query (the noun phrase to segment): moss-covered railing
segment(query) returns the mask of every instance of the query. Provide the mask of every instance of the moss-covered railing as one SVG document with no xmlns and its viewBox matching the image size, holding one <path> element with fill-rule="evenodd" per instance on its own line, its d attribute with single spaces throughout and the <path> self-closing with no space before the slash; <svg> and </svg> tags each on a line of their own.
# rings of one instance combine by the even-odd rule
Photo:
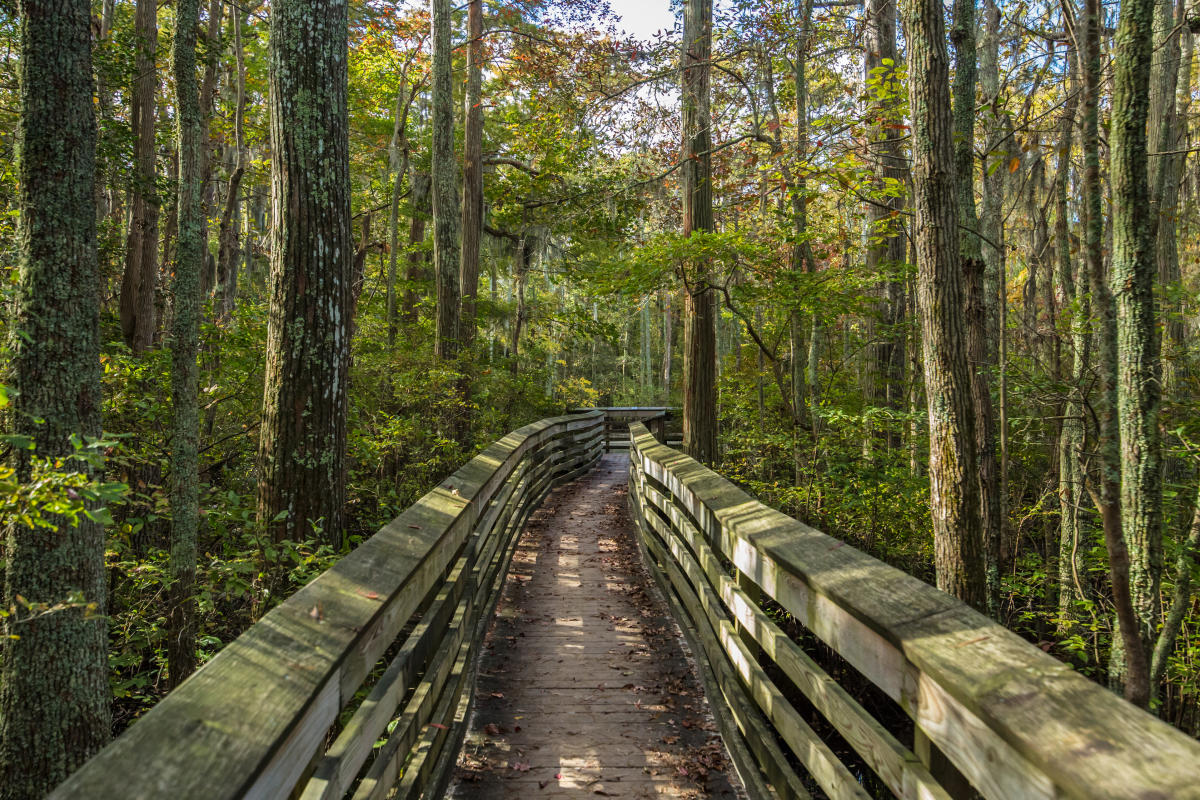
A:
<svg viewBox="0 0 1200 800">
<path fill-rule="evenodd" d="M 644 426 L 633 423 L 629 501 L 650 570 L 659 580 L 701 663 L 724 737 L 752 796 L 807 797 L 816 784 L 830 798 L 866 798 L 864 765 L 898 798 L 986 797 L 995 800 L 1050 798 L 1200 798 L 1200 743 L 1135 707 L 954 598 L 758 502 L 694 460 L 657 442 Z M 892 734 L 761 610 L 764 599 L 786 611 L 908 715 L 911 730 Z M 831 748 L 809 723 L 819 714 L 849 747 Z M 850 748 L 858 755 L 842 760 Z"/>
<path fill-rule="evenodd" d="M 57 789 L 54 798 L 166 798 L 170 800 L 234 798 L 439 797 L 456 758 L 469 709 L 472 665 L 523 524 L 551 487 L 588 471 L 603 451 L 603 413 L 588 412 L 542 420 L 514 432 L 493 444 L 361 545 L 250 628 Z"/>
</svg>

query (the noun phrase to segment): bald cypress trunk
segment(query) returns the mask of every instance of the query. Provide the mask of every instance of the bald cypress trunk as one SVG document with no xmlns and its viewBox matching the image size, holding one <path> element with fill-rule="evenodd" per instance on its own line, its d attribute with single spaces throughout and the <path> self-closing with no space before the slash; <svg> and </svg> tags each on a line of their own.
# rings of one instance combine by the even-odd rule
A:
<svg viewBox="0 0 1200 800">
<path fill-rule="evenodd" d="M 353 246 L 351 231 L 347 94 L 348 17 L 346 0 L 276 0 L 272 6 L 270 42 L 272 179 L 276 208 L 263 416 L 258 457 L 258 514 L 275 538 L 296 540 L 310 536 L 312 524 L 322 527 L 324 540 L 336 548 L 344 545 L 345 459 Z"/>
<path fill-rule="evenodd" d="M 914 0 L 910 9 L 910 102 L 913 124 L 913 168 L 916 246 L 919 270 L 917 283 L 918 305 L 921 313 L 925 379 L 930 430 L 929 467 L 937 581 L 939 588 L 978 608 L 984 608 L 987 597 L 978 483 L 976 476 L 975 422 L 971 400 L 971 380 L 966 351 L 966 327 L 959 244 L 953 139 L 955 134 L 951 112 L 947 53 L 941 2 Z"/>
<path fill-rule="evenodd" d="M 683 235 L 713 230 L 711 171 L 711 124 L 710 95 L 712 20 L 712 0 L 687 0 L 684 11 L 682 109 L 682 153 Z M 716 384 L 717 380 L 716 323 L 717 313 L 714 293 L 710 285 L 710 265 L 702 261 L 688 265 L 685 276 L 684 316 L 683 444 L 685 450 L 699 461 L 712 464 L 717 456 Z"/>
<path fill-rule="evenodd" d="M 1116 315 L 1117 413 L 1120 435 L 1121 522 L 1130 557 L 1130 591 L 1137 619 L 1139 652 L 1125 652 L 1127 697 L 1143 706 L 1148 700 L 1148 672 L 1145 661 L 1162 613 L 1159 583 L 1163 564 L 1161 528 L 1160 446 L 1157 420 L 1161 398 L 1158 371 L 1159 351 L 1153 290 L 1157 267 L 1155 253 L 1155 217 L 1145 211 L 1151 207 L 1152 196 L 1148 172 L 1147 137 L 1154 0 L 1127 0 L 1122 4 L 1116 39 L 1110 137 L 1113 204 L 1113 261 L 1110 279 Z"/>
<path fill-rule="evenodd" d="M 158 271 L 159 202 L 157 186 L 155 127 L 157 76 L 156 66 L 157 36 L 156 0 L 137 0 L 135 22 L 136 55 L 132 95 L 131 117 L 134 142 L 134 170 L 131 190 L 132 212 L 127 242 L 126 263 L 120 295 L 120 319 L 125 342 L 136 354 L 152 346 L 155 330 L 155 288 Z"/>
<path fill-rule="evenodd" d="M 86 0 L 24 0 L 19 4 L 21 55 L 19 63 L 21 119 L 18 131 L 19 241 L 19 277 L 12 330 L 13 433 L 30 437 L 39 459 L 72 455 L 72 437 L 99 437 L 101 409 L 95 199 L 96 126 L 94 117 L 89 4 Z M 11 527 L 8 532 L 3 608 L 17 610 L 5 623 L 0 692 L 0 799 L 41 797 L 99 749 L 109 738 L 111 693 L 108 682 L 104 536 L 101 526 L 82 517 L 76 527 L 61 519 L 57 530 Z M 15 466 L 21 481 L 31 480 L 31 453 L 18 449 Z M 66 603 L 64 610 L 39 615 L 35 609 Z M 67 460 L 62 470 L 84 469 L 82 462 Z"/>
<path fill-rule="evenodd" d="M 457 166 L 454 153 L 451 33 L 451 0 L 431 0 L 433 57 L 432 62 L 432 191 L 434 226 L 434 262 L 437 314 L 435 352 L 438 358 L 451 359 L 458 353 L 460 334 L 460 216 L 456 183 Z"/>
<path fill-rule="evenodd" d="M 179 159 L 178 210 L 178 245 L 173 285 L 174 305 L 171 340 L 173 425 L 171 443 L 171 586 L 168 617 L 168 662 L 170 687 L 178 686 L 195 668 L 196 621 L 194 591 L 199 510 L 198 448 L 199 444 L 198 372 L 197 363 L 201 298 L 200 285 L 206 247 L 203 226 L 203 118 L 196 76 L 196 29 L 199 23 L 199 0 L 178 0 L 173 49 Z"/>
</svg>

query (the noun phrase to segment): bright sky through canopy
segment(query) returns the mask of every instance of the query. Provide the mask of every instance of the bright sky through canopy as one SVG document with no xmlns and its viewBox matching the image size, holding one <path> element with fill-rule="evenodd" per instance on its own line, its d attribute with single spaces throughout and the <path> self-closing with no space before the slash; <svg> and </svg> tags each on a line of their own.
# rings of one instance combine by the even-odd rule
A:
<svg viewBox="0 0 1200 800">
<path fill-rule="evenodd" d="M 610 0 L 610 7 L 621 19 L 620 27 L 630 34 L 640 39 L 649 39 L 660 30 L 672 31 L 675 21 L 675 17 L 671 9 L 669 0 Z"/>
</svg>

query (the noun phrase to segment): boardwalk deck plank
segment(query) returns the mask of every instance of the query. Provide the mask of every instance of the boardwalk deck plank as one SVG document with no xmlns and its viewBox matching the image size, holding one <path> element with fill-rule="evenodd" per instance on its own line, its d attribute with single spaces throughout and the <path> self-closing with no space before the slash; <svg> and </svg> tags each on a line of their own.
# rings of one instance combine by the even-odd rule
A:
<svg viewBox="0 0 1200 800">
<path fill-rule="evenodd" d="M 450 796 L 461 798 L 567 797 L 596 796 L 693 798 L 738 796 L 725 753 L 707 711 L 702 691 L 665 608 L 660 605 L 640 564 L 624 501 L 627 455 L 611 454 L 589 475 L 551 495 L 523 533 L 482 659 L 473 719 Z"/>
</svg>

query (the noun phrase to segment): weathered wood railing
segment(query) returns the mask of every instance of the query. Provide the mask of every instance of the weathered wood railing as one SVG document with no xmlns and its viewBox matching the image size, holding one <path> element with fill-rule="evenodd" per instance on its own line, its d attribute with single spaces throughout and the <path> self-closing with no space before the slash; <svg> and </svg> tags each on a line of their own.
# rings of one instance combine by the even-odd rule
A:
<svg viewBox="0 0 1200 800">
<path fill-rule="evenodd" d="M 973 791 L 993 800 L 1036 798 L 1200 798 L 1200 743 L 1131 705 L 950 596 L 755 501 L 720 476 L 655 440 L 645 426 L 633 423 L 629 501 L 651 571 L 659 581 L 701 661 L 726 742 L 752 795 L 766 797 L 768 784 L 778 797 L 806 797 L 815 782 L 831 798 L 868 798 L 863 785 L 788 700 L 802 694 L 892 793 L 901 798 L 970 797 Z M 760 608 L 760 597 L 774 601 L 901 707 L 913 722 L 913 742 L 900 742 L 807 654 Z"/>
<path fill-rule="evenodd" d="M 339 562 L 265 616 L 58 788 L 53 798 L 99 798 L 357 798 L 439 796 L 456 757 L 472 694 L 467 689 L 475 656 L 523 523 L 552 486 L 588 471 L 603 450 L 603 413 L 587 412 L 544 420 L 527 426 L 493 444 Z"/>
<path fill-rule="evenodd" d="M 630 448 L 629 424 L 633 422 L 641 422 L 664 443 L 671 444 L 681 441 L 681 435 L 675 423 L 679 420 L 678 408 L 668 407 L 630 407 L 597 407 L 593 409 L 573 409 L 573 411 L 584 410 L 595 410 L 605 412 L 605 452 L 626 450 Z"/>
</svg>

